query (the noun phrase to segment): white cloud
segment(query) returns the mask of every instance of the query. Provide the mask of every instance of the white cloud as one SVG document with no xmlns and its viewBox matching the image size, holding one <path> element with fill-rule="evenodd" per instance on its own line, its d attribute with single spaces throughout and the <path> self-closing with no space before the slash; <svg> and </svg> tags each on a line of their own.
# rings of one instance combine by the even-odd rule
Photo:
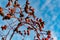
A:
<svg viewBox="0 0 60 40">
<path fill-rule="evenodd" d="M 54 40 L 57 40 L 57 37 L 54 37 Z"/>
<path fill-rule="evenodd" d="M 56 20 L 57 16 L 55 14 L 52 18 L 53 21 Z"/>
<path fill-rule="evenodd" d="M 41 10 L 42 10 L 52 1 L 50 0 L 46 0 L 46 1 L 42 7 Z"/>
<path fill-rule="evenodd" d="M 57 35 L 56 37 L 55 32 L 50 33 L 52 34 L 53 40 L 57 40 Z"/>
</svg>

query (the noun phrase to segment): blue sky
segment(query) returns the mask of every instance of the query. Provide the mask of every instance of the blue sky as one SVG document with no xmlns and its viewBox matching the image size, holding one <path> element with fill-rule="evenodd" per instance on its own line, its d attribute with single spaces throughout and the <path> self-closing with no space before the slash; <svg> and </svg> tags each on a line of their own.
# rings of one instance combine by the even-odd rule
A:
<svg viewBox="0 0 60 40">
<path fill-rule="evenodd" d="M 44 28 L 45 30 L 51 30 L 52 31 L 52 36 L 54 38 L 54 40 L 60 40 L 60 36 L 59 35 L 60 35 L 60 0 L 29 0 L 30 4 L 32 7 L 35 8 L 35 14 L 38 18 L 42 18 L 44 22 L 45 21 L 45 28 Z M 3 8 L 5 8 L 5 6 L 7 4 L 7 0 L 0 0 L 0 6 L 2 6 Z M 22 37 L 20 37 L 18 36 L 19 34 L 14 35 L 14 37 L 12 38 L 12 40 L 18 40 L 21 39 Z M 34 33 L 32 33 L 33 31 L 31 31 L 32 34 L 28 37 L 27 35 L 26 37 L 25 40 L 31 39 L 30 40 L 33 40 L 33 38 L 32 35 L 34 35 Z M 5 25 L 6 23 L 6 22 L 1 20 L 3 18 L 0 16 L 0 26 Z M 25 4 L 25 0 L 18 0 L 22 7 L 24 7 L 24 4 Z M 3 34 L 6 33 L 8 29 L 6 31 L 2 31 Z M 7 40 L 9 39 L 9 36 L 8 36 Z M 10 22 L 11 20 L 7 21 Z M 20 29 L 23 29 L 23 28 L 20 28 Z M 11 33 L 12 33 L 12 30 L 11 30 Z M 1 29 L 0 30 L 1 31 Z M 27 39 L 27 38 L 29 38 Z M 1 37 L 0 37 L 1 38 Z M 1 39 L 0 40 L 1 40 Z"/>
</svg>

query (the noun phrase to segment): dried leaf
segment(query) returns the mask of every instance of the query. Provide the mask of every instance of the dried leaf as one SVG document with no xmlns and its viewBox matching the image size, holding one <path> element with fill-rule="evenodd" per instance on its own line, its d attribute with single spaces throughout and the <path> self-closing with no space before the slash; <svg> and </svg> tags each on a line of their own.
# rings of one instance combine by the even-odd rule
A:
<svg viewBox="0 0 60 40">
<path fill-rule="evenodd" d="M 0 8 L 0 12 L 4 11 L 3 10 L 1 6 Z"/>
<path fill-rule="evenodd" d="M 23 35 L 21 31 L 18 31 L 20 35 Z"/>
<path fill-rule="evenodd" d="M 1 6 L 0 8 L 0 15 L 3 16 L 4 16 L 3 10 Z"/>
<path fill-rule="evenodd" d="M 4 17 L 4 13 L 2 12 L 1 11 L 0 15 Z"/>
<path fill-rule="evenodd" d="M 27 18 L 25 18 L 25 20 L 28 24 L 30 21 L 30 20 L 27 16 Z"/>
<path fill-rule="evenodd" d="M 51 35 L 48 35 L 47 38 L 51 38 Z"/>
<path fill-rule="evenodd" d="M 27 35 L 30 35 L 30 30 L 28 28 L 27 33 Z"/>
<path fill-rule="evenodd" d="M 42 40 L 45 40 L 45 38 L 42 38 Z"/>
<path fill-rule="evenodd" d="M 11 4 L 11 2 L 9 1 L 6 6 L 7 7 L 9 7 Z"/>
<path fill-rule="evenodd" d="M 1 30 L 6 30 L 7 28 L 7 26 L 5 25 L 1 27 L 3 29 Z"/>
<path fill-rule="evenodd" d="M 45 40 L 50 40 L 47 38 L 45 38 Z"/>
<path fill-rule="evenodd" d="M 47 31 L 47 35 L 51 35 L 51 31 L 49 31 L 51 30 Z"/>
<path fill-rule="evenodd" d="M 38 32 L 37 34 L 37 38 L 39 38 L 40 34 Z"/>
<path fill-rule="evenodd" d="M 29 9 L 29 4 L 28 0 L 26 0 L 26 4 L 24 10 L 27 14 Z"/>
<path fill-rule="evenodd" d="M 24 35 L 26 35 L 27 34 L 25 29 L 24 31 Z"/>
<path fill-rule="evenodd" d="M 26 4 L 30 4 L 29 1 L 30 0 L 26 0 Z"/>
<path fill-rule="evenodd" d="M 9 20 L 12 16 L 9 14 L 8 14 L 2 18 L 4 19 L 2 20 L 7 20 L 8 19 Z"/>
<path fill-rule="evenodd" d="M 40 24 L 43 29 L 44 27 L 44 22 L 41 22 Z"/>
<path fill-rule="evenodd" d="M 30 6 L 29 10 L 30 10 L 32 11 L 28 13 L 31 17 L 32 15 L 35 20 L 36 16 L 34 14 L 34 8 L 33 8 Z"/>
<path fill-rule="evenodd" d="M 40 17 L 39 22 L 42 22 L 42 19 Z"/>
</svg>

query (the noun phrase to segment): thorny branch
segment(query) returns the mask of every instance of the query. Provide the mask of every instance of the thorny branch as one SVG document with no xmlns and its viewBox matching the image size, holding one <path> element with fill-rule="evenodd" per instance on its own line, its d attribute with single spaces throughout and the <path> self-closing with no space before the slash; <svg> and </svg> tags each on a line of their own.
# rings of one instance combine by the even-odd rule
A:
<svg viewBox="0 0 60 40">
<path fill-rule="evenodd" d="M 24 10 L 23 11 L 21 5 L 18 3 L 18 0 L 13 1 L 13 0 L 8 0 L 8 3 L 6 4 L 6 7 L 7 9 L 0 7 L 0 15 L 4 18 L 2 20 L 10 20 L 11 18 L 14 18 L 17 19 L 19 22 L 17 26 L 15 25 L 12 27 L 10 25 L 14 24 L 16 21 L 13 20 L 14 22 L 13 22 L 10 24 L 6 21 L 9 25 L 12 28 L 8 31 L 7 35 L 4 36 L 4 37 L 0 34 L 1 37 L 2 37 L 2 40 L 6 40 L 7 37 L 9 35 L 10 32 L 10 30 L 13 30 L 13 33 L 11 35 L 9 40 L 12 40 L 12 38 L 14 35 L 16 31 L 16 33 L 19 33 L 22 36 L 28 35 L 29 36 L 30 35 L 30 32 L 31 30 L 34 30 L 34 32 L 36 32 L 36 35 L 34 36 L 34 40 L 49 40 L 51 38 L 51 31 L 50 30 L 46 31 L 42 29 L 44 28 L 44 21 L 43 22 L 41 18 L 40 19 L 36 17 L 34 13 L 35 12 L 35 9 L 32 6 L 30 6 L 29 0 L 26 0 L 26 4 L 24 4 L 26 6 L 23 8 Z M 28 27 L 27 27 L 27 30 L 24 30 L 24 35 L 23 35 L 23 33 L 21 32 L 21 30 L 18 30 L 20 27 L 22 27 L 23 25 L 25 25 L 25 24 L 29 24 L 27 25 Z M 1 26 L 2 31 L 5 30 L 8 28 L 7 25 Z M 3 10 L 7 10 L 9 12 L 5 15 L 5 13 L 3 12 Z M 29 15 L 26 18 L 24 16 L 26 16 L 23 13 L 24 12 Z M 20 11 L 19 12 L 16 12 L 16 9 L 19 8 Z M 19 14 L 19 18 L 18 17 L 17 18 L 15 14 Z M 41 34 L 43 37 L 42 39 L 40 37 Z M 45 34 L 47 36 L 46 38 L 44 37 Z M 32 15 L 33 19 L 30 18 Z M 13 27 L 16 26 L 16 28 L 13 28 Z M 13 6 L 13 8 L 9 6 Z M 41 32 L 44 32 L 44 33 L 41 33 Z M 37 39 L 35 39 L 37 37 Z M 22 40 L 24 40 L 24 38 Z M 33 20 L 33 19 L 35 19 Z M 40 31 L 38 32 L 38 31 Z M 29 26 L 28 25 L 29 25 Z"/>
</svg>

